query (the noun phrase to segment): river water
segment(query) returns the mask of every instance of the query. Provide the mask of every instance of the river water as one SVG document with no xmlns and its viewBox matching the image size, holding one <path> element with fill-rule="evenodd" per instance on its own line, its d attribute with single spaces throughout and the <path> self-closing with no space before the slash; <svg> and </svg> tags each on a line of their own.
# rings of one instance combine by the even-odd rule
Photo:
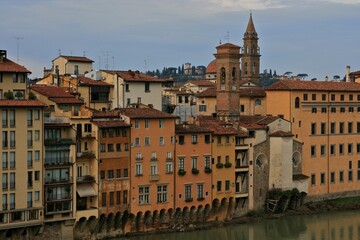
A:
<svg viewBox="0 0 360 240">
<path fill-rule="evenodd" d="M 160 240 L 223 240 L 287 240 L 291 239 L 298 240 L 360 240 L 360 210 L 350 211 L 326 213 L 317 215 L 305 216 L 290 216 L 279 219 L 266 219 L 255 222 L 243 224 L 236 224 L 229 226 L 207 230 L 187 232 L 183 232 L 160 234 L 154 234 L 129 238 L 132 240 L 151 240 L 153 239 Z"/>
</svg>

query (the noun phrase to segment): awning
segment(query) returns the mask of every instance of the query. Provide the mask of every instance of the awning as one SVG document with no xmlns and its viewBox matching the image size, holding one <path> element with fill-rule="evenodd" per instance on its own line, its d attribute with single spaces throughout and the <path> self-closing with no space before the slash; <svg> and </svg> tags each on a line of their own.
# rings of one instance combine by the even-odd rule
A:
<svg viewBox="0 0 360 240">
<path fill-rule="evenodd" d="M 80 197 L 84 197 L 97 196 L 96 192 L 90 183 L 81 183 L 83 184 L 78 184 L 77 187 L 77 193 L 78 193 Z"/>
</svg>

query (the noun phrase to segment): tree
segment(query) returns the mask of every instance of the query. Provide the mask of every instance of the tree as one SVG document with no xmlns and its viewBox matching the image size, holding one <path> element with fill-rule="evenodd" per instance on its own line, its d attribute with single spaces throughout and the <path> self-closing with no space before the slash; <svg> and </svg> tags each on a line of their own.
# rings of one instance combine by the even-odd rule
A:
<svg viewBox="0 0 360 240">
<path fill-rule="evenodd" d="M 285 74 L 283 75 L 288 77 L 292 75 L 293 73 L 289 71 L 288 71 L 284 73 Z"/>
<path fill-rule="evenodd" d="M 36 95 L 32 92 L 30 92 L 29 95 L 29 100 L 36 100 L 37 99 Z"/>
<path fill-rule="evenodd" d="M 10 89 L 9 91 L 4 93 L 5 100 L 6 99 L 10 100 L 14 99 L 14 95 L 12 91 L 11 93 Z"/>
<path fill-rule="evenodd" d="M 338 75 L 334 75 L 333 78 L 335 80 L 339 80 L 340 78 L 340 76 Z"/>
<path fill-rule="evenodd" d="M 272 70 L 270 68 L 269 75 L 272 76 Z"/>
<path fill-rule="evenodd" d="M 303 73 L 299 74 L 296 76 L 303 80 L 304 79 L 309 76 L 307 75 L 309 74 Z"/>
<path fill-rule="evenodd" d="M 22 92 L 18 91 L 18 93 L 17 91 L 15 95 L 16 99 L 23 99 L 23 95 L 24 96 Z"/>
<path fill-rule="evenodd" d="M 274 72 L 273 76 L 276 77 L 277 76 L 276 71 L 275 69 Z"/>
</svg>

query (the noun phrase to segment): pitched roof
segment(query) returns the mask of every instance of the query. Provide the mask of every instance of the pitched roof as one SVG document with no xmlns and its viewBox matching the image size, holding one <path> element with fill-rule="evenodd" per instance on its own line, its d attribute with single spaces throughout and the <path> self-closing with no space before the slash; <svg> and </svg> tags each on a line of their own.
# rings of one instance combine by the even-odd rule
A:
<svg viewBox="0 0 360 240">
<path fill-rule="evenodd" d="M 83 104 L 83 101 L 79 99 L 74 95 L 70 93 L 67 87 L 61 87 L 45 85 L 39 85 L 33 85 L 28 88 L 42 95 L 46 96 L 50 100 L 56 103 L 61 104 Z"/>
<path fill-rule="evenodd" d="M 53 60 L 53 61 L 61 57 L 64 58 L 69 61 L 80 62 L 90 62 L 90 63 L 94 62 L 94 61 L 86 57 L 80 56 L 71 56 L 61 55 L 59 56 Z"/>
<path fill-rule="evenodd" d="M 0 107 L 45 107 L 46 105 L 42 102 L 38 100 L 10 100 L 0 99 Z"/>
<path fill-rule="evenodd" d="M 291 132 L 277 131 L 275 132 L 274 132 L 268 135 L 271 137 L 292 137 L 294 136 Z"/>
<path fill-rule="evenodd" d="M 216 84 L 208 80 L 191 80 L 187 81 L 184 85 L 187 83 L 188 83 L 198 86 L 212 87 L 216 85 Z"/>
<path fill-rule="evenodd" d="M 270 116 L 252 115 L 240 115 L 239 121 L 248 124 L 255 124 L 262 125 L 264 126 L 269 124 L 280 118 L 281 117 L 275 116 Z"/>
<path fill-rule="evenodd" d="M 93 111 L 92 113 L 92 117 L 95 118 L 115 118 L 119 117 L 119 111 L 115 110 L 111 110 L 113 111 Z"/>
<path fill-rule="evenodd" d="M 116 74 L 126 82 L 154 82 L 163 83 L 171 81 L 175 81 L 171 79 L 166 79 L 154 77 L 140 72 L 138 71 L 134 71 L 130 70 L 126 71 L 110 70 L 102 70 L 105 72 L 111 74 Z"/>
<path fill-rule="evenodd" d="M 214 117 L 210 117 L 208 116 L 204 117 L 202 116 L 198 116 L 198 118 L 200 126 L 204 127 L 212 131 L 213 131 L 214 134 L 219 135 L 236 135 L 241 133 L 241 132 L 233 127 L 232 124 L 229 124 Z"/>
<path fill-rule="evenodd" d="M 119 120 L 108 120 L 106 121 L 93 121 L 92 123 L 96 125 L 100 128 L 104 128 L 117 127 L 129 127 L 131 126 L 123 121 Z"/>
<path fill-rule="evenodd" d="M 294 174 L 292 178 L 294 181 L 299 180 L 304 180 L 310 178 L 308 176 L 301 174 Z"/>
<path fill-rule="evenodd" d="M 222 44 L 216 47 L 217 48 L 240 48 L 240 47 L 234 44 L 230 43 L 224 43 L 226 44 Z"/>
<path fill-rule="evenodd" d="M 254 87 L 250 87 L 248 88 L 241 88 L 239 89 L 240 97 L 242 96 L 251 97 L 265 97 L 266 95 L 265 90 L 262 88 Z"/>
<path fill-rule="evenodd" d="M 214 60 L 209 63 L 206 69 L 206 73 L 216 73 L 217 71 L 217 63 L 215 58 Z"/>
<path fill-rule="evenodd" d="M 0 61 L 0 72 L 16 72 L 27 73 L 31 73 L 31 71 L 30 71 L 23 66 L 20 65 L 6 58 L 5 57 L 1 63 Z"/>
<path fill-rule="evenodd" d="M 176 134 L 177 133 L 209 133 L 213 131 L 208 129 L 209 128 L 202 127 L 198 125 L 194 124 L 177 124 L 175 127 Z"/>
<path fill-rule="evenodd" d="M 208 88 L 205 90 L 196 94 L 196 95 L 198 98 L 203 97 L 215 97 L 217 96 L 216 91 L 216 87 L 211 87 L 209 88 Z"/>
<path fill-rule="evenodd" d="M 176 116 L 151 108 L 122 108 L 120 109 L 119 110 L 120 114 L 122 114 L 131 118 L 140 119 L 144 119 L 149 118 L 153 119 L 168 118 L 176 118 Z"/>
<path fill-rule="evenodd" d="M 265 90 L 269 91 L 276 90 L 284 90 L 286 91 L 295 90 L 320 91 L 360 91 L 360 83 L 352 82 L 344 82 L 322 81 L 313 81 L 293 80 L 280 80 L 267 87 Z"/>
<path fill-rule="evenodd" d="M 107 83 L 100 80 L 94 80 L 90 78 L 81 76 L 82 77 L 78 77 L 79 82 L 83 85 L 90 86 L 114 86 L 111 84 Z"/>
</svg>

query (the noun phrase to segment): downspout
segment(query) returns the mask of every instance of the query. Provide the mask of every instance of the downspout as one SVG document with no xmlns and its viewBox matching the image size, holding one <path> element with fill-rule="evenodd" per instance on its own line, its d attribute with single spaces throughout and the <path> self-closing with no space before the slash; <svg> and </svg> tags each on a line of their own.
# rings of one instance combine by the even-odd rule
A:
<svg viewBox="0 0 360 240">
<path fill-rule="evenodd" d="M 327 150 L 328 154 L 327 155 L 327 179 L 328 177 L 327 192 L 329 195 L 330 191 L 330 171 L 329 173 L 330 167 L 330 151 L 329 153 L 330 145 L 330 105 L 328 104 L 329 107 L 327 109 L 327 123 L 328 125 L 327 130 L 328 128 L 327 135 Z M 330 92 L 328 92 L 327 96 L 327 100 L 329 104 L 330 103 L 329 98 L 330 100 Z"/>
</svg>

